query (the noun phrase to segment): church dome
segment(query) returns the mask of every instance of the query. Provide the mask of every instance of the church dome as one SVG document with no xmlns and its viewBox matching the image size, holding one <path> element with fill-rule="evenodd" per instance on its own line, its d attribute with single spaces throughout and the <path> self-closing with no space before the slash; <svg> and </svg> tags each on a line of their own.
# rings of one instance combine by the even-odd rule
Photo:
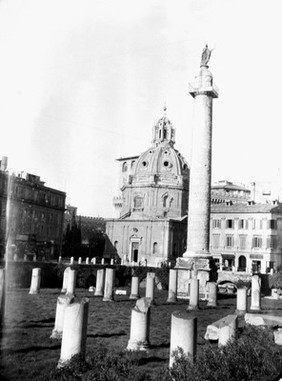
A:
<svg viewBox="0 0 282 381">
<path fill-rule="evenodd" d="M 187 162 L 181 154 L 174 148 L 175 138 L 175 130 L 171 122 L 164 113 L 163 117 L 159 119 L 153 127 L 153 141 L 152 139 L 153 146 L 148 149 L 140 155 L 136 164 L 134 173 L 133 174 L 133 184 L 148 182 L 157 184 L 184 185 L 189 178 L 189 170 Z M 165 107 L 163 111 L 167 111 Z"/>
</svg>

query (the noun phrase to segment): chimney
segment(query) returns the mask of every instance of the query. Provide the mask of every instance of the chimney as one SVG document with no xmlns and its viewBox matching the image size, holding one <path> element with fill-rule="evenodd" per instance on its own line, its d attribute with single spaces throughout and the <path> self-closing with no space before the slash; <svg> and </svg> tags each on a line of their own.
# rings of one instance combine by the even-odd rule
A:
<svg viewBox="0 0 282 381">
<path fill-rule="evenodd" d="M 250 184 L 251 188 L 251 192 L 250 197 L 251 201 L 255 202 L 256 185 L 256 184 L 257 183 L 253 182 Z"/>
</svg>

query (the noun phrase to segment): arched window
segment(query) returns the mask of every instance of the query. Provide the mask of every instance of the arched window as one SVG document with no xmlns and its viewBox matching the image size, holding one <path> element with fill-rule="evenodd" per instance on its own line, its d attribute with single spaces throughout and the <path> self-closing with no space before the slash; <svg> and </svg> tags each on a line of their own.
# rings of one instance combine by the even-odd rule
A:
<svg viewBox="0 0 282 381">
<path fill-rule="evenodd" d="M 132 169 L 135 163 L 134 159 L 132 162 L 131 160 L 131 167 Z"/>
<path fill-rule="evenodd" d="M 166 139 L 167 139 L 167 131 L 168 130 L 164 129 L 163 134 L 163 138 Z"/>
<path fill-rule="evenodd" d="M 158 244 L 159 243 L 155 242 L 153 244 L 153 254 L 157 254 L 158 252 Z"/>
<path fill-rule="evenodd" d="M 167 207 L 168 205 L 167 206 L 168 199 L 168 195 L 165 195 L 163 198 L 163 207 Z"/>
<path fill-rule="evenodd" d="M 239 271 L 246 271 L 246 257 L 242 255 L 239 258 Z"/>
<path fill-rule="evenodd" d="M 122 166 L 122 172 L 126 172 L 127 170 L 127 162 L 124 162 Z"/>
</svg>

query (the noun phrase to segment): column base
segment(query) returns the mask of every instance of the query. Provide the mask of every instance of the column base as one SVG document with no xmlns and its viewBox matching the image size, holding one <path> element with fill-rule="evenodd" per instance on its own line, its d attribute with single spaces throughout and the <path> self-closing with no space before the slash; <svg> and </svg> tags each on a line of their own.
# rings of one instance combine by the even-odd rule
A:
<svg viewBox="0 0 282 381">
<path fill-rule="evenodd" d="M 53 330 L 51 335 L 50 338 L 51 339 L 59 340 L 62 339 L 62 330 L 61 332 L 56 330 Z"/>
<path fill-rule="evenodd" d="M 29 294 L 38 294 L 41 292 L 37 290 L 31 290 L 30 289 Z"/>
<path fill-rule="evenodd" d="M 240 316 L 242 316 L 246 314 L 246 310 L 240 310 L 236 309 L 235 311 L 235 315 L 236 314 Z"/>
<path fill-rule="evenodd" d="M 147 351 L 149 348 L 149 342 L 147 341 L 142 342 L 134 340 L 129 340 L 128 344 L 126 349 L 130 351 Z"/>
<path fill-rule="evenodd" d="M 187 309 L 185 310 L 190 311 L 199 310 L 199 307 L 198 306 L 188 305 Z"/>
<path fill-rule="evenodd" d="M 217 277 L 217 269 L 213 264 L 213 260 L 212 256 L 207 253 L 205 255 L 194 253 L 192 257 L 190 252 L 185 252 L 190 254 L 189 255 L 177 258 L 175 269 L 179 270 L 178 271 L 177 280 L 177 298 L 182 299 L 189 299 L 189 293 L 190 279 L 196 276 L 199 281 L 199 298 L 202 300 L 207 300 L 207 291 L 206 286 L 207 282 L 212 281 Z"/>
<path fill-rule="evenodd" d="M 252 311 L 261 311 L 261 308 L 257 306 L 251 306 L 250 309 Z"/>
<path fill-rule="evenodd" d="M 176 296 L 172 297 L 169 297 L 166 302 L 167 303 L 176 303 L 177 301 L 177 300 Z"/>
<path fill-rule="evenodd" d="M 104 301 L 109 302 L 113 302 L 114 301 L 113 298 L 107 297 L 105 297 L 101 300 Z"/>
<path fill-rule="evenodd" d="M 105 294 L 101 291 L 97 291 L 97 293 L 95 290 L 94 296 L 96 296 L 103 297 L 104 295 Z"/>
<path fill-rule="evenodd" d="M 129 299 L 132 300 L 136 300 L 140 298 L 140 296 L 135 294 L 130 294 Z"/>
</svg>

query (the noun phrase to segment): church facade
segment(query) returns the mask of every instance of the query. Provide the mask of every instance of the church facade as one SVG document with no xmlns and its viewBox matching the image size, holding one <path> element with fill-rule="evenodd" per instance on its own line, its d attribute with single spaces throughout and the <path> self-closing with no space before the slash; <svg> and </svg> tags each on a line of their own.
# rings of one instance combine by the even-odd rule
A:
<svg viewBox="0 0 282 381">
<path fill-rule="evenodd" d="M 106 226 L 106 238 L 105 257 L 138 263 L 144 263 L 148 265 L 156 266 L 167 261 L 172 261 L 184 253 L 186 246 L 187 215 L 189 180 L 189 166 L 183 156 L 174 148 L 175 140 L 175 130 L 171 122 L 166 115 L 166 108 L 164 108 L 164 114 L 153 127 L 153 134 L 152 145 L 139 156 L 130 157 L 118 159 L 120 166 L 120 195 L 114 198 L 114 204 L 119 212 L 119 217 L 114 219 L 108 219 Z"/>
</svg>

